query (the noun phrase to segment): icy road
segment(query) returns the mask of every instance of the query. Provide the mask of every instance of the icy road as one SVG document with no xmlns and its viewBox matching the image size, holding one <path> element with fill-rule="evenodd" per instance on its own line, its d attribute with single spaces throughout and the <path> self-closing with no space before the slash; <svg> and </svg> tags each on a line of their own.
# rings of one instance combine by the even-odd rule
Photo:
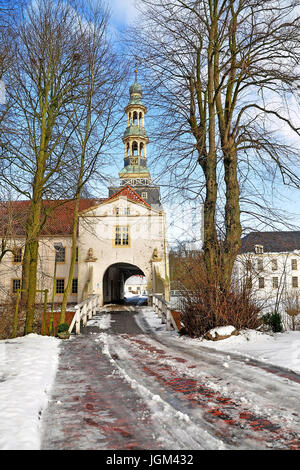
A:
<svg viewBox="0 0 300 470">
<path fill-rule="evenodd" d="M 161 335 L 148 325 L 141 307 L 112 307 L 110 312 L 100 314 L 89 322 L 83 334 L 61 343 L 59 366 L 50 404 L 42 419 L 43 428 L 42 449 L 123 449 L 213 450 L 220 449 L 300 449 L 300 375 L 234 355 L 229 355 L 202 347 L 192 348 L 179 341 L 174 340 L 174 336 Z"/>
</svg>

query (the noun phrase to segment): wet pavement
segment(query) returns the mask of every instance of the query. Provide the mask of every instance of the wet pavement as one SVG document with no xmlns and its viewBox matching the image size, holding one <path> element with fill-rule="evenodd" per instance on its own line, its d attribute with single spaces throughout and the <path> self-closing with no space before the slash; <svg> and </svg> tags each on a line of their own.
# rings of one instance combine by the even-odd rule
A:
<svg viewBox="0 0 300 470">
<path fill-rule="evenodd" d="M 223 354 L 202 348 L 194 354 L 182 347 L 176 350 L 171 344 L 142 330 L 134 319 L 139 310 L 119 307 L 107 314 L 110 320 L 108 329 L 100 330 L 96 320 L 91 321 L 81 335 L 62 342 L 58 371 L 55 385 L 49 406 L 43 416 L 42 449 L 138 450 L 143 449 L 266 449 L 270 448 L 291 449 L 300 449 L 299 405 L 299 376 L 285 377 L 280 369 L 264 370 L 264 365 L 256 361 L 245 362 L 243 358 L 234 358 L 230 367 L 225 363 Z M 289 394 L 289 401 L 284 401 L 283 391 Z"/>
<path fill-rule="evenodd" d="M 94 450 L 115 449 L 131 450 L 136 449 L 155 449 L 160 447 L 154 435 L 149 411 L 141 398 L 117 372 L 109 360 L 101 351 L 100 347 L 94 340 L 94 336 L 99 330 L 95 325 L 84 329 L 81 335 L 62 342 L 57 376 L 55 386 L 49 406 L 43 417 L 43 428 L 42 449 L 90 449 Z M 112 323 L 112 333 L 119 328 L 133 334 L 143 333 L 132 319 L 133 312 L 116 312 L 115 317 L 116 322 Z M 119 326 L 120 315 L 122 315 L 120 326 Z"/>
</svg>

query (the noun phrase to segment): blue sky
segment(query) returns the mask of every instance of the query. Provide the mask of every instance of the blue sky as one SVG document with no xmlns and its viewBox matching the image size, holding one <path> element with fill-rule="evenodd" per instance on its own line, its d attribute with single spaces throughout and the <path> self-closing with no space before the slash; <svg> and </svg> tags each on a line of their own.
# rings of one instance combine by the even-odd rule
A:
<svg viewBox="0 0 300 470">
<path fill-rule="evenodd" d="M 113 28 L 121 32 L 129 25 L 131 21 L 135 19 L 138 13 L 136 6 L 137 2 L 136 0 L 109 0 L 108 4 L 111 11 L 111 19 Z M 299 190 L 292 190 L 286 187 L 285 188 L 281 187 L 281 190 L 274 194 L 274 198 L 272 202 L 275 206 L 279 207 L 289 215 L 293 214 L 290 220 L 292 219 L 294 223 L 300 226 L 300 195 Z M 117 173 L 121 168 L 123 161 L 121 152 L 120 158 L 116 158 L 117 161 L 115 162 L 117 167 L 114 176 L 117 176 Z M 152 127 L 148 117 L 146 125 L 148 129 Z M 151 156 L 149 159 L 149 168 L 151 172 L 154 173 L 151 167 Z M 169 221 L 170 225 L 173 225 L 174 221 L 173 217 L 171 217 L 172 221 Z M 149 157 L 151 154 L 151 142 L 150 144 L 149 151 Z M 280 193 L 284 196 L 283 201 L 280 197 Z M 120 141 L 120 151 L 122 147 L 122 143 Z M 152 177 L 156 176 L 152 173 Z M 178 213 L 176 218 L 178 221 Z M 170 207 L 168 211 L 170 214 Z M 174 230 L 174 225 L 172 231 Z M 150 139 L 151 141 L 151 134 Z"/>
<path fill-rule="evenodd" d="M 136 0 L 109 0 L 109 7 L 111 11 L 112 17 L 112 21 L 115 27 L 123 27 L 130 23 L 131 20 L 135 18 L 137 13 L 136 6 Z"/>
</svg>

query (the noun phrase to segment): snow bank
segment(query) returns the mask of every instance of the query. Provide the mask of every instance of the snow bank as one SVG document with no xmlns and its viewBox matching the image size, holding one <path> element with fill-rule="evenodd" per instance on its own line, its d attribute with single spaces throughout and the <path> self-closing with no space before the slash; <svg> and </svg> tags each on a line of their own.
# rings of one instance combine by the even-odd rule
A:
<svg viewBox="0 0 300 470">
<path fill-rule="evenodd" d="M 259 360 L 263 362 L 287 368 L 300 374 L 300 331 L 292 331 L 274 334 L 266 334 L 253 330 L 245 330 L 240 332 L 239 336 L 233 336 L 218 342 L 213 342 L 206 340 L 202 340 L 199 345 L 223 351 L 241 354 L 247 357 Z"/>
<path fill-rule="evenodd" d="M 254 330 L 248 330 L 240 331 L 238 336 L 231 336 L 220 341 L 213 341 L 201 339 L 193 339 L 186 336 L 179 337 L 174 331 L 166 332 L 166 325 L 162 323 L 151 307 L 146 307 L 142 309 L 142 314 L 150 328 L 155 334 L 161 335 L 172 338 L 172 342 L 176 345 L 176 341 L 183 342 L 192 349 L 196 349 L 200 347 L 205 347 L 231 353 L 235 353 L 270 364 L 286 368 L 300 374 L 300 331 L 289 331 L 282 333 L 270 334 L 264 333 Z M 221 335 L 220 328 L 216 328 L 217 332 Z M 139 324 L 142 328 L 142 323 Z"/>
<path fill-rule="evenodd" d="M 0 450 L 34 450 L 40 448 L 40 422 L 41 414 L 46 407 L 58 364 L 58 346 L 61 341 L 56 338 L 47 337 L 31 334 L 24 337 L 0 341 Z"/>
<path fill-rule="evenodd" d="M 217 327 L 209 331 L 210 335 L 214 338 L 216 337 L 216 334 L 220 336 L 227 336 L 231 335 L 234 330 L 235 332 L 235 327 L 233 326 L 225 326 L 221 327 Z"/>
</svg>

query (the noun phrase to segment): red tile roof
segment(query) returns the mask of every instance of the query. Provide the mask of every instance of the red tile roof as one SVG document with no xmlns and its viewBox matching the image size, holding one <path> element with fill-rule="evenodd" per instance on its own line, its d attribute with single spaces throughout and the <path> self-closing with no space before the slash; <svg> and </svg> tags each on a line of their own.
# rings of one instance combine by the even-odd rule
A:
<svg viewBox="0 0 300 470">
<path fill-rule="evenodd" d="M 63 200 L 57 201 L 52 200 L 48 201 L 43 201 L 43 208 L 46 209 L 52 209 L 42 230 L 41 235 L 69 235 L 72 233 L 73 215 L 75 205 L 75 201 Z M 9 201 L 0 203 L 0 232 L 1 236 L 25 236 L 25 226 L 31 202 L 29 201 Z M 81 211 L 85 210 L 102 202 L 102 199 L 94 199 L 81 199 L 79 205 L 79 210 Z M 41 217 L 41 223 L 43 221 L 44 209 Z"/>
<path fill-rule="evenodd" d="M 47 217 L 46 222 L 41 232 L 41 235 L 72 235 L 73 215 L 75 204 L 75 200 L 49 200 L 43 202 L 43 209 L 47 210 L 52 209 Z M 27 217 L 29 212 L 31 201 L 16 201 L 0 202 L 0 236 L 5 236 L 9 237 L 18 236 L 24 236 Z M 145 205 L 150 207 L 128 184 L 107 199 L 98 199 L 94 198 L 88 199 L 80 199 L 79 210 L 81 212 L 96 206 L 101 203 L 115 199 L 121 196 L 124 196 L 131 200 Z M 42 210 L 41 224 L 43 220 L 44 210 Z"/>
<path fill-rule="evenodd" d="M 135 202 L 141 203 L 147 206 L 147 208 L 151 206 L 135 191 L 128 185 L 127 185 L 123 187 L 118 191 L 102 202 L 105 202 L 111 200 L 112 200 L 121 196 L 124 196 L 131 200 Z"/>
</svg>

